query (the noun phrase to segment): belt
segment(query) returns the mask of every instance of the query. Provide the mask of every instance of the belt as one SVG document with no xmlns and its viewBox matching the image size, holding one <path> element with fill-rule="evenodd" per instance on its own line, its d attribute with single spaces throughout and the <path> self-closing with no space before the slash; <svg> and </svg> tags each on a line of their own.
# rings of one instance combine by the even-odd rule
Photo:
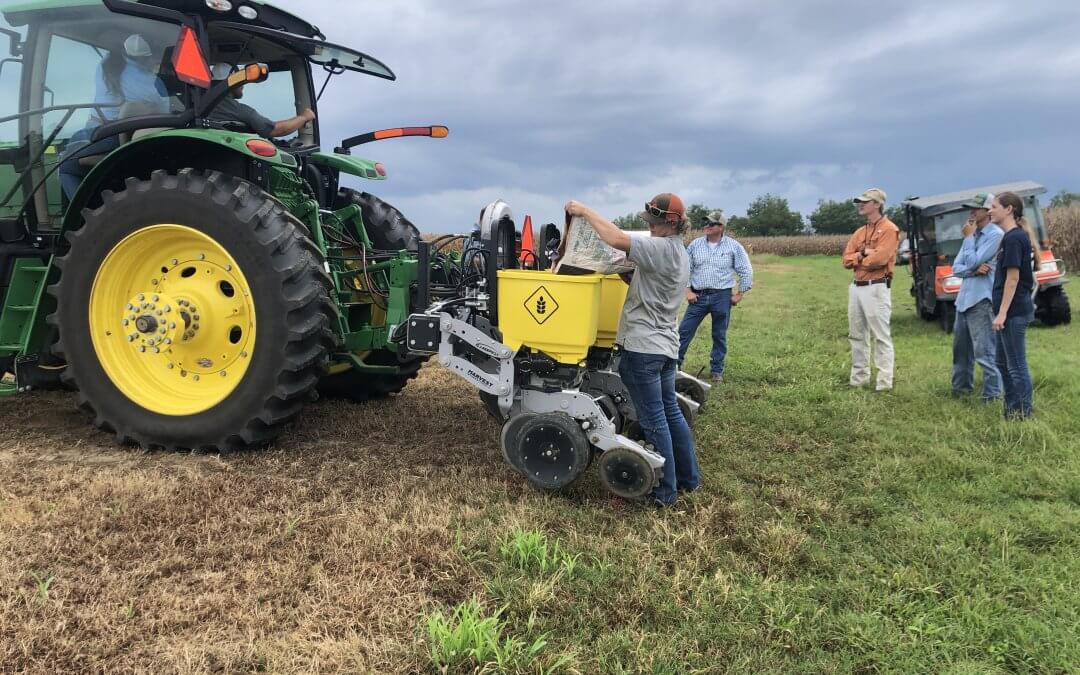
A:
<svg viewBox="0 0 1080 675">
<path fill-rule="evenodd" d="M 884 284 L 888 284 L 891 288 L 891 277 L 883 277 L 883 278 L 871 280 L 856 280 L 853 282 L 855 286 L 859 287 L 863 287 L 871 285 Z"/>
<path fill-rule="evenodd" d="M 704 289 L 692 289 L 695 294 L 700 295 L 707 295 L 732 290 L 730 289 L 723 289 L 708 288 Z"/>
</svg>

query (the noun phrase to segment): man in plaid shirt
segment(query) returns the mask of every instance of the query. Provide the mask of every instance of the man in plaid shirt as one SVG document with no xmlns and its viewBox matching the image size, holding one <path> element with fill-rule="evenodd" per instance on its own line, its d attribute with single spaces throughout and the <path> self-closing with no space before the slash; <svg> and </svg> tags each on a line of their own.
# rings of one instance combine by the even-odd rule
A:
<svg viewBox="0 0 1080 675">
<path fill-rule="evenodd" d="M 701 322 L 707 315 L 711 315 L 713 345 L 710 362 L 712 381 L 722 381 L 727 350 L 727 331 L 732 307 L 737 306 L 747 292 L 751 289 L 753 272 L 749 257 L 744 247 L 732 238 L 725 236 L 726 220 L 721 210 L 708 213 L 703 225 L 705 235 L 692 241 L 687 250 L 690 262 L 690 277 L 686 295 L 688 307 L 679 328 L 680 338 L 679 363 L 681 368 L 687 350 Z M 736 274 L 738 278 L 738 292 L 734 292 Z"/>
</svg>

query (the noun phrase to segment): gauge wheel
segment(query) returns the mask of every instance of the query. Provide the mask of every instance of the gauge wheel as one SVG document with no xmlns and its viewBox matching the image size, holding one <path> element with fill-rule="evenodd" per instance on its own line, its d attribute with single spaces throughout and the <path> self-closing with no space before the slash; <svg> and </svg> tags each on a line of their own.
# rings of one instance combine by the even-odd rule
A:
<svg viewBox="0 0 1080 675">
<path fill-rule="evenodd" d="M 507 425 L 502 436 L 504 456 L 510 464 L 536 486 L 546 490 L 556 490 L 564 488 L 575 482 L 588 467 L 592 459 L 592 448 L 584 432 L 575 420 L 563 413 L 547 413 L 543 414 L 525 413 L 514 418 Z"/>
</svg>

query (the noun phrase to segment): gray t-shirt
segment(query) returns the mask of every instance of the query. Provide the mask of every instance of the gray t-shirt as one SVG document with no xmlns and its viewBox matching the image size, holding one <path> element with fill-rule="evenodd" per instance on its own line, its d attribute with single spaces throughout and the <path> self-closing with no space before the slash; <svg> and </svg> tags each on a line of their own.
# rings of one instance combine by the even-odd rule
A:
<svg viewBox="0 0 1080 675">
<path fill-rule="evenodd" d="M 683 300 L 689 277 L 689 262 L 684 243 L 679 235 L 665 237 L 632 237 L 628 259 L 636 264 L 636 269 L 629 287 L 620 320 L 617 341 L 625 350 L 643 353 L 664 355 L 674 359 L 678 358 L 679 343 L 677 313 Z"/>
<path fill-rule="evenodd" d="M 259 113 L 252 107 L 242 103 L 230 96 L 226 96 L 214 109 L 207 118 L 213 121 L 226 122 L 241 122 L 247 125 L 257 134 L 270 139 L 275 123 Z"/>
</svg>

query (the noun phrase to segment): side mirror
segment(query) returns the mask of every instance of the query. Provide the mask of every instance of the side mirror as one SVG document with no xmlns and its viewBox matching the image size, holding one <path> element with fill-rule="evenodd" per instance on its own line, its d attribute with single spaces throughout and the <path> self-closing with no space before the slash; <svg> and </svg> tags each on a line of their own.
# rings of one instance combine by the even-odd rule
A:
<svg viewBox="0 0 1080 675">
<path fill-rule="evenodd" d="M 256 63 L 248 65 L 244 68 L 230 75 L 227 80 L 229 90 L 239 86 L 264 82 L 269 77 L 269 67 L 265 64 Z"/>
<path fill-rule="evenodd" d="M 23 47 L 22 36 L 16 31 L 5 28 L 0 28 L 0 34 L 5 34 L 9 39 L 9 52 L 11 56 L 18 57 L 22 55 L 23 51 Z"/>
</svg>

